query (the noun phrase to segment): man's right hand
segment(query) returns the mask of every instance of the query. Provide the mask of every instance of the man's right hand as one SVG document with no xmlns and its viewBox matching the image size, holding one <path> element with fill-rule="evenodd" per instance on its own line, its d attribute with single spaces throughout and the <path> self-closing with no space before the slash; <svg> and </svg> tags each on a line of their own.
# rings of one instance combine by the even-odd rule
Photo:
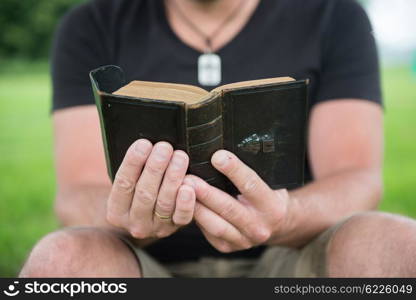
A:
<svg viewBox="0 0 416 300">
<path fill-rule="evenodd" d="M 166 142 L 159 142 L 153 146 L 148 140 L 140 139 L 133 143 L 127 151 L 115 177 L 107 204 L 107 219 L 109 223 L 126 230 L 135 238 L 139 239 L 158 238 L 169 236 L 180 227 L 190 223 L 193 217 L 195 204 L 195 194 L 192 187 L 182 184 L 189 162 L 189 157 L 184 151 L 178 150 L 173 151 L 172 146 Z"/>
</svg>

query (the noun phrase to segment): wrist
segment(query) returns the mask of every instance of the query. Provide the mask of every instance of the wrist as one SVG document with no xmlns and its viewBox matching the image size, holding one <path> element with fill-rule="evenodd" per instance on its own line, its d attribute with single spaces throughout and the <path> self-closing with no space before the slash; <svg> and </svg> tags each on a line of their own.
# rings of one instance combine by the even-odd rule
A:
<svg viewBox="0 0 416 300">
<path fill-rule="evenodd" d="M 295 193 L 289 192 L 287 197 L 284 198 L 284 213 L 280 220 L 277 224 L 273 231 L 271 238 L 267 244 L 270 245 L 280 245 L 293 247 L 297 247 L 300 245 L 293 238 L 299 231 L 300 224 L 299 212 L 301 211 L 300 206 L 300 200 Z M 280 193 L 280 190 L 277 190 L 276 193 Z"/>
</svg>

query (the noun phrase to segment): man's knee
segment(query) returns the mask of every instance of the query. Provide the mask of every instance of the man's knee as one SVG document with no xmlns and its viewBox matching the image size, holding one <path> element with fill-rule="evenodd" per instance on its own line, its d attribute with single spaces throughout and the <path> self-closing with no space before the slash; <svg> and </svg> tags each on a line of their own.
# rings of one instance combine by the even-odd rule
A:
<svg viewBox="0 0 416 300">
<path fill-rule="evenodd" d="M 346 220 L 337 230 L 332 236 L 327 249 L 327 270 L 329 276 L 362 276 L 366 277 L 379 276 L 416 276 L 416 262 L 414 256 L 416 249 L 416 222 L 408 218 L 381 212 L 367 212 L 355 215 Z"/>
<path fill-rule="evenodd" d="M 140 276 L 140 272 L 138 264 L 133 254 L 123 242 L 113 234 L 104 230 L 92 228 L 68 228 L 49 234 L 39 241 L 30 254 L 28 259 L 21 272 L 20 276 L 25 277 L 81 277 L 132 276 Z"/>
</svg>

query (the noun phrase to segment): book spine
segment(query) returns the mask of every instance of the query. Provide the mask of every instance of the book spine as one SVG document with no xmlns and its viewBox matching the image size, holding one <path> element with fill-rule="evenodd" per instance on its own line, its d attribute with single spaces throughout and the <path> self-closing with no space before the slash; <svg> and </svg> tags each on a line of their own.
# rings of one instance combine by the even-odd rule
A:
<svg viewBox="0 0 416 300">
<path fill-rule="evenodd" d="M 188 148 L 187 150 L 190 157 L 190 164 L 188 172 L 192 174 L 200 177 L 212 185 L 224 189 L 224 184 L 223 175 L 214 168 L 211 163 L 211 157 L 216 151 L 223 148 L 223 129 L 222 106 L 220 97 L 216 97 L 216 98 L 208 100 L 204 103 L 195 105 L 188 108 L 187 119 L 187 128 Z"/>
</svg>

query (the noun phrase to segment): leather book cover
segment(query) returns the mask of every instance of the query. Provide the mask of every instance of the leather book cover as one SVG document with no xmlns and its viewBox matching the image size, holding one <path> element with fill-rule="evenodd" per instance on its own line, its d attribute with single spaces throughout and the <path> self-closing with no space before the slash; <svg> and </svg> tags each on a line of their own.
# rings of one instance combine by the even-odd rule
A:
<svg viewBox="0 0 416 300">
<path fill-rule="evenodd" d="M 273 188 L 293 188 L 303 185 L 303 170 L 304 172 L 307 114 L 307 80 L 301 80 L 241 86 L 237 85 L 229 88 L 225 85 L 223 89 L 211 93 L 201 101 L 191 104 L 184 102 L 112 94 L 127 84 L 122 70 L 116 66 L 105 66 L 91 71 L 90 76 L 99 114 L 109 176 L 113 180 L 128 147 L 138 138 L 146 138 L 152 142 L 167 141 L 176 149 L 181 149 L 187 152 L 190 157 L 189 173 L 199 176 L 208 182 L 232 194 L 238 193 L 235 187 L 221 174 L 212 167 L 210 160 L 213 153 L 220 149 L 226 149 L 234 153 L 244 162 L 252 168 Z"/>
</svg>

